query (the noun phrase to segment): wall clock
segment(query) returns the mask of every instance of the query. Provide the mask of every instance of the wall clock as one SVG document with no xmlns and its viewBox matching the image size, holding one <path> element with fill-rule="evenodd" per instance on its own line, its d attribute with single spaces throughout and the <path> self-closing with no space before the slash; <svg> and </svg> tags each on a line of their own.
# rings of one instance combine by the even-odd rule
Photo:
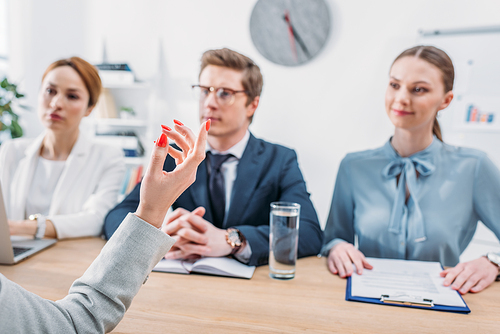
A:
<svg viewBox="0 0 500 334">
<path fill-rule="evenodd" d="M 250 30 L 252 41 L 259 52 L 267 59 L 277 64 L 288 66 L 297 66 L 308 62 L 321 52 L 328 40 L 331 25 L 330 10 L 324 0 L 259 0 L 255 5 L 250 18 Z"/>
</svg>

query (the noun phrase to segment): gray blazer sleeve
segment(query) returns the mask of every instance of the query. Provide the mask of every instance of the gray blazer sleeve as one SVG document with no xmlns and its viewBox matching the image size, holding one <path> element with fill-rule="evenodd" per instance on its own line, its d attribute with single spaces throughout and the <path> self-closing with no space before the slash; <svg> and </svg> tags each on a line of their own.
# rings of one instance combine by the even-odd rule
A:
<svg viewBox="0 0 500 334">
<path fill-rule="evenodd" d="M 145 222 L 133 214 L 129 214 L 95 260 L 81 278 L 77 279 L 70 288 L 68 296 L 61 300 L 55 302 L 47 300 L 27 291 L 0 274 L 0 333 L 102 333 L 111 331 L 120 321 L 152 269 L 167 252 L 174 243 L 173 239 L 160 230 Z"/>
</svg>

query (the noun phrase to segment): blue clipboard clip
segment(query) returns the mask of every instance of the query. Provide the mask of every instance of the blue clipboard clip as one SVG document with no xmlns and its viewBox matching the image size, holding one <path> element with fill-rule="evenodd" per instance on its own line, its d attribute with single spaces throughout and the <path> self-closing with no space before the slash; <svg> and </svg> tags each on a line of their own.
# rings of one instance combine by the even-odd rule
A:
<svg viewBox="0 0 500 334">
<path fill-rule="evenodd" d="M 418 306 L 423 307 L 427 307 L 431 308 L 434 307 L 434 303 L 432 299 L 428 299 L 418 296 L 409 295 L 405 294 L 400 294 L 396 295 L 381 295 L 380 300 L 382 303 L 400 305 Z"/>
</svg>

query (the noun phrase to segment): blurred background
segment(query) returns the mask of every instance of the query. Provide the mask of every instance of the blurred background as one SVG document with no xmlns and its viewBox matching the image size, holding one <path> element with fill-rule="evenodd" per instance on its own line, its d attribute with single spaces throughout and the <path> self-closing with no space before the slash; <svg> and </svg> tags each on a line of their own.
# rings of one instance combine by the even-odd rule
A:
<svg viewBox="0 0 500 334">
<path fill-rule="evenodd" d="M 137 123 L 146 151 L 159 132 L 159 123 L 170 125 L 175 117 L 192 127 L 198 127 L 197 104 L 192 97 L 190 84 L 197 84 L 200 57 L 206 49 L 227 47 L 247 55 L 259 65 L 264 77 L 264 87 L 260 105 L 250 129 L 254 135 L 271 142 L 283 144 L 296 150 L 302 170 L 322 225 L 326 222 L 337 171 L 341 159 L 349 152 L 379 147 L 387 141 L 393 132 L 393 126 L 385 115 L 384 98 L 391 63 L 401 51 L 418 43 L 431 43 L 439 45 L 440 41 L 425 37 L 420 31 L 451 30 L 500 26 L 500 2 L 489 0 L 422 0 L 418 1 L 400 0 L 325 0 L 330 16 L 330 31 L 325 45 L 318 55 L 308 62 L 298 66 L 282 66 L 269 61 L 257 49 L 250 34 L 250 18 L 257 0 L 198 0 L 182 1 L 160 0 L 0 0 L 0 78 L 7 74 L 9 81 L 19 84 L 18 90 L 26 95 L 23 103 L 31 107 L 31 111 L 22 111 L 20 122 L 26 137 L 36 137 L 42 130 L 36 114 L 37 96 L 42 75 L 46 67 L 56 59 L 76 55 L 96 64 L 104 62 L 129 64 L 136 81 L 130 88 L 109 84 L 117 108 L 133 108 L 138 122 L 124 121 L 118 127 L 135 127 Z M 453 144 L 476 147 L 487 151 L 496 163 L 500 164 L 499 131 L 493 127 L 488 131 L 459 124 L 446 109 L 442 116 L 444 140 Z M 486 231 L 479 237 L 477 253 L 496 247 L 497 239 Z M 495 59 L 500 39 L 484 41 L 486 50 L 479 49 L 478 54 L 488 53 Z M 453 60 L 465 61 L 467 57 L 451 45 L 448 51 Z M 96 132 L 96 122 L 88 121 L 89 132 Z"/>
</svg>

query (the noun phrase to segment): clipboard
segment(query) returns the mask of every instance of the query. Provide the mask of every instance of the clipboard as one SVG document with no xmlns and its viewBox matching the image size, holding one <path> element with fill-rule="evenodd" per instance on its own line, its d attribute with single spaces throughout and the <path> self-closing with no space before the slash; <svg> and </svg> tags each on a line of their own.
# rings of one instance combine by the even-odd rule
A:
<svg viewBox="0 0 500 334">
<path fill-rule="evenodd" d="M 434 304 L 432 300 L 423 298 L 419 299 L 406 295 L 394 296 L 382 295 L 380 299 L 364 297 L 354 296 L 351 295 L 351 277 L 348 277 L 346 285 L 346 295 L 345 300 L 352 301 L 370 303 L 392 306 L 410 307 L 415 308 L 423 309 L 458 313 L 467 314 L 471 312 L 464 300 L 465 307 L 450 306 Z M 463 300 L 462 296 L 459 297 Z M 458 290 L 456 294 L 459 294 Z"/>
</svg>

